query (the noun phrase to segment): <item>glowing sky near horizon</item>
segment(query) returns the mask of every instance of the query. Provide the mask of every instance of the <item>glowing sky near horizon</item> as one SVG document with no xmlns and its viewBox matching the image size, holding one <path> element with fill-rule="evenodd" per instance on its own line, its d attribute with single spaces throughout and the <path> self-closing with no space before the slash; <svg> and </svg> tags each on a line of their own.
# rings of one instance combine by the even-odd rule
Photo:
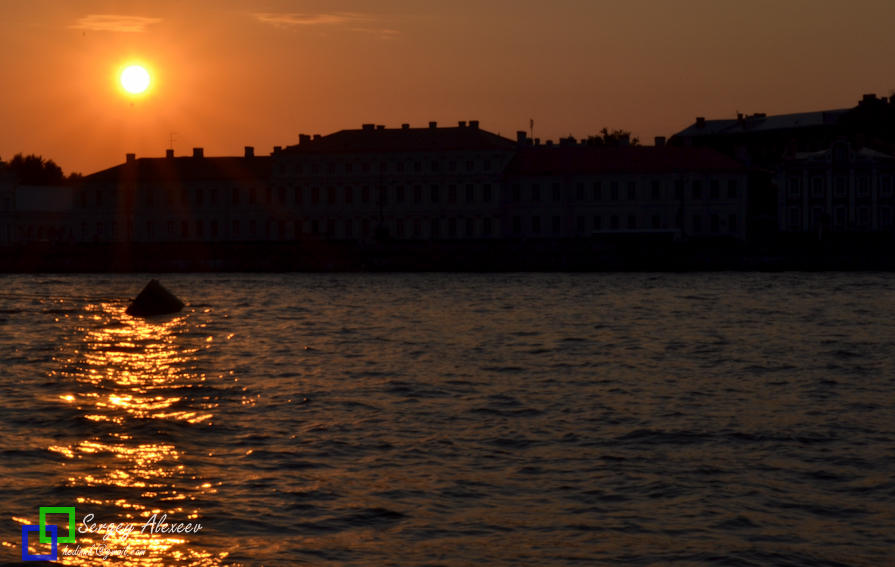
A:
<svg viewBox="0 0 895 567">
<path fill-rule="evenodd" d="M 628 129 L 648 144 L 657 135 L 669 136 L 699 117 L 724 118 L 739 112 L 782 113 L 853 107 L 865 92 L 888 96 L 895 85 L 895 35 L 889 29 L 895 18 L 895 2 L 878 0 L 848 3 L 831 0 L 748 1 L 684 0 L 330 0 L 208 1 L 37 0 L 26 3 L 3 3 L 0 14 L 0 159 L 22 151 L 53 159 L 67 172 L 89 173 L 123 162 L 125 153 L 161 157 L 172 139 L 178 156 L 203 146 L 206 155 L 240 155 L 247 144 L 266 155 L 274 146 L 295 144 L 299 133 L 324 134 L 373 122 L 397 128 L 401 123 L 454 125 L 461 120 L 479 120 L 483 128 L 510 137 L 534 120 L 534 135 L 543 139 L 594 134 L 603 127 Z M 120 71 L 131 61 L 140 61 L 152 74 L 152 88 L 137 100 L 120 89 Z"/>
</svg>

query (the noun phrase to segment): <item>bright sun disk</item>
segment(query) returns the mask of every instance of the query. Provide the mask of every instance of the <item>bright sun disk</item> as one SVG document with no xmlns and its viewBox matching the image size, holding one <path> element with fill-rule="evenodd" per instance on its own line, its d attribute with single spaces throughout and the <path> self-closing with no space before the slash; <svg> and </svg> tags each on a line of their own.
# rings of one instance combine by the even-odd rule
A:
<svg viewBox="0 0 895 567">
<path fill-rule="evenodd" d="M 126 68 L 121 75 L 121 86 L 127 91 L 134 94 L 140 94 L 148 88 L 150 81 L 150 77 L 148 72 L 145 68 L 135 65 Z"/>
</svg>

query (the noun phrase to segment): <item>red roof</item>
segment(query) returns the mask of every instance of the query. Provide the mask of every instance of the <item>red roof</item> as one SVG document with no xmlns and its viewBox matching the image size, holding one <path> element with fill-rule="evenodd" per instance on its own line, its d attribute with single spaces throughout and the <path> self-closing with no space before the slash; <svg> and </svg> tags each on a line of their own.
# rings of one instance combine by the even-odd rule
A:
<svg viewBox="0 0 895 567">
<path fill-rule="evenodd" d="M 434 151 L 455 150 L 499 149 L 513 150 L 517 145 L 514 141 L 472 126 L 442 128 L 408 128 L 388 129 L 367 128 L 356 130 L 344 130 L 315 139 L 305 140 L 298 145 L 286 147 L 283 151 L 300 153 L 307 152 L 343 153 L 356 152 Z"/>
<path fill-rule="evenodd" d="M 83 177 L 83 183 L 115 183 L 125 180 L 148 182 L 175 183 L 189 181 L 217 181 L 254 179 L 265 180 L 271 176 L 271 163 L 269 155 L 255 157 L 181 157 L 171 158 L 140 158 L 131 163 L 126 163 Z"/>
<path fill-rule="evenodd" d="M 666 147 L 644 146 L 614 147 L 543 147 L 526 148 L 518 152 L 505 171 L 509 175 L 540 175 L 606 173 L 657 173 L 681 171 L 738 171 L 746 169 L 739 161 L 708 148 L 690 147 Z"/>
</svg>

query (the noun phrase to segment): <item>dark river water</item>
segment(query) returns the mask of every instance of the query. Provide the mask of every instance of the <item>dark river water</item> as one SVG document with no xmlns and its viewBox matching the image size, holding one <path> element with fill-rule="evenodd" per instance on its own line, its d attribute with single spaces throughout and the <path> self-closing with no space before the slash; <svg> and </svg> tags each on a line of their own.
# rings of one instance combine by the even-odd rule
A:
<svg viewBox="0 0 895 567">
<path fill-rule="evenodd" d="M 74 507 L 77 530 L 91 514 L 94 522 L 136 526 L 128 536 L 78 532 L 75 543 L 59 543 L 60 562 L 77 565 L 624 565 L 725 565 L 874 566 L 895 564 L 895 278 L 891 274 L 717 274 L 321 275 L 165 275 L 160 281 L 189 304 L 180 315 L 143 320 L 122 313 L 149 276 L 1 276 L 0 286 L 0 563 L 21 561 L 22 525 L 38 525 L 40 507 Z M 192 533 L 153 533 L 146 523 L 164 515 L 168 524 L 202 524 Z M 131 547 L 126 557 L 64 556 L 62 549 L 96 553 L 104 544 L 107 553 Z M 66 515 L 49 515 L 63 538 L 68 532 Z M 28 545 L 33 554 L 50 552 L 32 532 Z"/>
</svg>

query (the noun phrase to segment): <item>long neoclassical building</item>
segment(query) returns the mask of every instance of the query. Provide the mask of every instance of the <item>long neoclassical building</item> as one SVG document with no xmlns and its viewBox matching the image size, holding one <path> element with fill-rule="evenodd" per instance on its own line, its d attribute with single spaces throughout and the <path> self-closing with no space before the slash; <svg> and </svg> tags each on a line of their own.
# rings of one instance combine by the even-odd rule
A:
<svg viewBox="0 0 895 567">
<path fill-rule="evenodd" d="M 73 194 L 69 238 L 79 242 L 228 242 L 302 239 L 364 240 L 387 235 L 390 239 L 560 239 L 590 237 L 594 234 L 672 232 L 685 237 L 714 236 L 745 238 L 748 174 L 740 162 L 709 149 L 656 146 L 590 147 L 570 139 L 542 145 L 519 133 L 515 141 L 481 129 L 475 120 L 448 127 L 437 126 L 388 128 L 371 124 L 322 136 L 300 136 L 297 146 L 276 147 L 270 156 L 256 156 L 250 147 L 242 157 L 206 157 L 200 148 L 183 157 L 141 158 L 129 154 L 125 163 L 85 177 Z"/>
</svg>

